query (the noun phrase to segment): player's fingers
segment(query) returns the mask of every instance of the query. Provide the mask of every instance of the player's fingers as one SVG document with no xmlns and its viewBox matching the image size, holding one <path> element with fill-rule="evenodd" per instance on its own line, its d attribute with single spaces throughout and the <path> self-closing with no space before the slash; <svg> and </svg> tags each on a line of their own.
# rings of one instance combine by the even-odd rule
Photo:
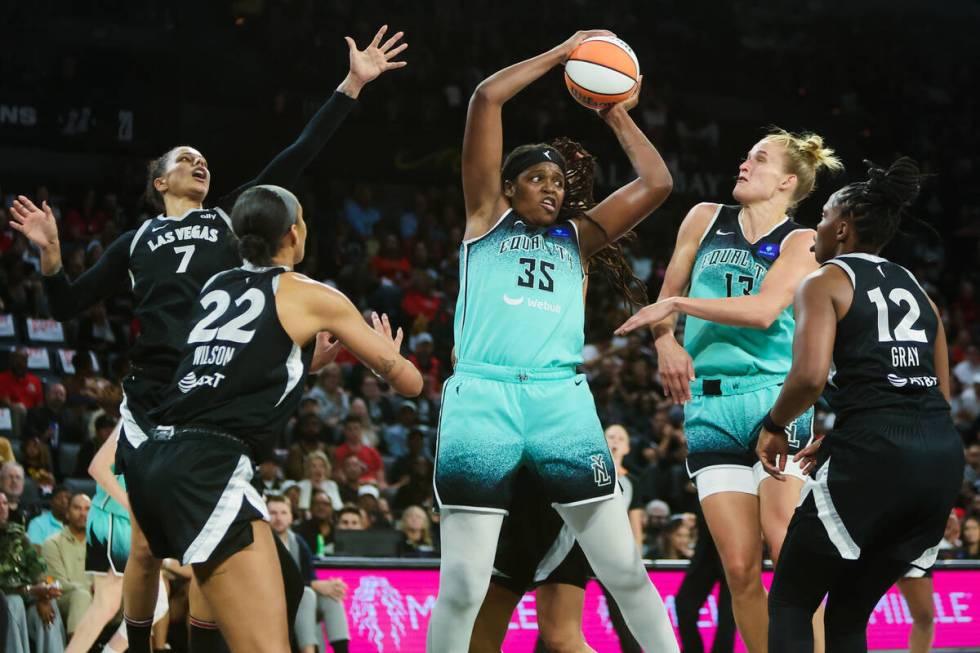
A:
<svg viewBox="0 0 980 653">
<path fill-rule="evenodd" d="M 386 313 L 382 315 L 382 322 L 385 334 L 390 338 L 392 337 L 392 333 L 389 319 Z"/>
<path fill-rule="evenodd" d="M 391 48 L 403 37 L 404 33 L 403 31 L 397 32 L 380 46 L 380 50 L 383 52 L 387 52 Z"/>
<path fill-rule="evenodd" d="M 350 51 L 352 52 L 357 51 L 357 47 L 355 42 L 351 37 L 347 36 L 344 37 L 344 38 L 348 45 Z"/>
<path fill-rule="evenodd" d="M 788 456 L 784 454 L 779 454 L 781 455 L 777 455 L 777 466 L 780 472 L 784 472 L 786 465 Z"/>
<path fill-rule="evenodd" d="M 22 195 L 18 197 L 18 198 L 23 205 L 30 211 L 33 212 L 38 210 L 37 206 L 27 197 Z"/>
<path fill-rule="evenodd" d="M 375 331 L 377 331 L 379 334 L 383 332 L 380 319 L 377 312 L 372 312 L 371 317 L 372 321 L 372 325 Z"/>
<path fill-rule="evenodd" d="M 17 231 L 26 235 L 27 233 L 27 228 L 20 222 L 16 220 L 11 220 L 9 223 L 10 226 Z"/>
<path fill-rule="evenodd" d="M 42 201 L 42 206 L 46 216 L 51 219 L 54 220 L 54 215 L 52 210 L 46 201 Z"/>
<path fill-rule="evenodd" d="M 386 59 L 390 60 L 408 48 L 408 43 L 403 43 L 396 48 L 385 54 Z"/>
<path fill-rule="evenodd" d="M 368 47 L 377 47 L 384 35 L 387 31 L 388 27 L 387 25 L 383 25 L 376 34 L 370 43 Z"/>
<path fill-rule="evenodd" d="M 401 61 L 396 62 L 386 62 L 386 70 L 396 69 L 404 67 L 407 65 L 407 62 Z"/>
</svg>

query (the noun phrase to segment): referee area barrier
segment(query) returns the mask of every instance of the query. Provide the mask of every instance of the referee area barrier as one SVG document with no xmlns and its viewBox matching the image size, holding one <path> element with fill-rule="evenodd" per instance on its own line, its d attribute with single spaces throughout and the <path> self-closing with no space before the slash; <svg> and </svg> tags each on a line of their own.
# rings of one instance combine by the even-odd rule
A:
<svg viewBox="0 0 980 653">
<path fill-rule="evenodd" d="M 345 604 L 350 626 L 350 653 L 420 653 L 424 652 L 425 634 L 438 589 L 438 559 L 332 557 L 316 559 L 317 578 L 341 578 L 349 585 Z M 980 561 L 937 561 L 933 572 L 936 615 L 936 635 L 933 651 L 980 651 Z M 880 601 L 872 616 L 868 629 L 869 651 L 906 651 L 912 617 L 901 593 L 894 586 Z M 603 592 L 595 580 L 587 585 L 583 614 L 583 629 L 586 640 L 598 653 L 611 653 L 620 651 Z M 534 650 L 538 627 L 534 593 L 525 596 L 515 609 L 502 653 L 529 653 Z M 664 600 L 675 629 L 677 625 L 674 597 L 682 581 L 688 561 L 659 560 L 647 562 L 648 573 Z M 699 625 L 706 650 L 710 650 L 717 621 L 717 591 L 716 587 L 700 611 Z M 768 562 L 762 578 L 767 589 L 773 576 Z M 740 639 L 736 642 L 736 651 L 745 651 Z"/>
</svg>

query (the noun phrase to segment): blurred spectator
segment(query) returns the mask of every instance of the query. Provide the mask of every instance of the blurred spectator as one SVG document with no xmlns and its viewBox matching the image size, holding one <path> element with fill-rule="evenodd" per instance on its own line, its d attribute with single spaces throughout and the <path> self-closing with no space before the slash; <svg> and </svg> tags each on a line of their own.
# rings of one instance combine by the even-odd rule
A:
<svg viewBox="0 0 980 653">
<path fill-rule="evenodd" d="M 342 580 L 335 578 L 318 580 L 313 566 L 312 553 L 306 542 L 290 529 L 293 519 L 289 502 L 280 497 L 271 496 L 267 501 L 271 526 L 296 563 L 307 586 L 296 617 L 295 632 L 298 645 L 303 652 L 315 653 L 318 640 L 316 624 L 320 621 L 326 624 L 328 638 L 334 650 L 346 650 L 349 633 L 343 603 L 347 593 L 347 586 Z"/>
<path fill-rule="evenodd" d="M 966 559 L 975 560 L 980 560 L 980 515 L 970 515 L 964 519 L 961 527 L 962 541 L 962 557 Z"/>
<path fill-rule="evenodd" d="M 408 450 L 406 454 L 396 459 L 390 468 L 388 475 L 390 482 L 389 487 L 400 488 L 409 482 L 413 467 L 417 458 L 423 457 L 431 461 L 432 459 L 428 452 L 424 447 L 425 437 L 421 429 L 415 428 L 408 432 L 407 441 Z"/>
<path fill-rule="evenodd" d="M 370 264 L 371 268 L 377 277 L 385 279 L 398 286 L 405 286 L 411 270 L 410 262 L 403 253 L 397 237 L 393 234 L 388 234 L 384 239 L 381 249 L 378 254 L 371 259 Z"/>
<path fill-rule="evenodd" d="M 355 185 L 352 197 L 345 199 L 343 209 L 343 217 L 359 236 L 365 238 L 371 235 L 375 225 L 381 218 L 380 211 L 372 204 L 372 192 L 369 185 L 362 183 Z"/>
<path fill-rule="evenodd" d="M 324 452 L 326 448 L 322 439 L 324 423 L 317 414 L 306 413 L 298 418 L 294 427 L 294 443 L 290 446 L 287 457 L 285 472 L 287 479 L 297 481 L 303 478 L 305 469 L 305 462 L 308 455 L 314 452 Z"/>
<path fill-rule="evenodd" d="M 64 529 L 68 518 L 69 502 L 72 494 L 65 486 L 59 486 L 53 489 L 50 500 L 50 510 L 44 510 L 30 521 L 27 530 L 28 537 L 35 546 L 40 547 L 48 537 L 60 532 Z"/>
<path fill-rule="evenodd" d="M 964 481 L 974 488 L 975 491 L 980 492 L 980 443 L 973 443 L 967 447 L 965 454 L 966 464 L 964 471 Z"/>
<path fill-rule="evenodd" d="M 64 385 L 69 399 L 76 399 L 81 398 L 93 402 L 97 401 L 108 384 L 108 380 L 98 375 L 95 369 L 91 352 L 84 350 L 79 350 L 72 357 L 73 373 L 64 379 Z"/>
<path fill-rule="evenodd" d="M 663 547 L 659 557 L 663 559 L 676 560 L 690 559 L 693 552 L 691 533 L 690 527 L 681 519 L 674 518 L 668 525 L 663 534 Z"/>
<path fill-rule="evenodd" d="M 411 338 L 413 351 L 407 358 L 425 375 L 432 377 L 437 383 L 442 381 L 442 375 L 441 364 L 437 357 L 433 355 L 433 337 L 429 333 L 423 332 Z"/>
<path fill-rule="evenodd" d="M 364 471 L 365 467 L 361 460 L 356 455 L 352 454 L 345 457 L 339 469 L 338 478 L 338 489 L 344 505 L 356 503 L 361 483 L 360 479 Z"/>
<path fill-rule="evenodd" d="M 69 639 L 74 632 L 92 601 L 93 582 L 92 576 L 85 573 L 86 545 L 86 524 L 91 501 L 87 495 L 80 493 L 71 496 L 68 510 L 66 525 L 62 530 L 46 539 L 42 546 L 42 557 L 47 566 L 48 572 L 61 586 L 62 595 L 57 599 L 59 610 L 65 623 Z"/>
<path fill-rule="evenodd" d="M 37 437 L 49 447 L 56 461 L 61 443 L 66 441 L 79 443 L 84 440 L 84 429 L 77 416 L 70 411 L 67 406 L 67 394 L 65 386 L 60 383 L 51 383 L 47 388 L 45 403 L 30 410 L 25 423 L 24 437 Z M 63 470 L 56 469 L 56 474 L 60 475 Z"/>
<path fill-rule="evenodd" d="M 366 403 L 368 414 L 374 424 L 381 425 L 394 421 L 394 407 L 391 398 L 382 393 L 378 379 L 372 374 L 363 374 L 360 386 L 360 396 Z"/>
<path fill-rule="evenodd" d="M 17 461 L 10 440 L 4 437 L 0 437 L 0 463 Z"/>
<path fill-rule="evenodd" d="M 954 508 L 948 517 L 946 526 L 943 537 L 939 544 L 939 558 L 945 559 L 956 556 L 956 551 L 963 545 L 960 539 L 961 529 L 959 520 Z"/>
<path fill-rule="evenodd" d="M 418 425 L 418 410 L 415 402 L 408 400 L 404 400 L 397 410 L 397 422 L 385 428 L 384 433 L 384 444 L 388 455 L 397 459 L 405 456 L 410 453 L 408 442 L 408 437 L 411 432 L 418 431 L 424 435 L 426 430 Z"/>
<path fill-rule="evenodd" d="M 9 369 L 0 373 L 0 407 L 8 407 L 11 411 L 14 437 L 20 437 L 23 421 L 27 411 L 41 404 L 43 395 L 41 382 L 39 378 L 27 370 L 28 357 L 27 351 L 22 347 L 18 347 L 9 354 Z"/>
<path fill-rule="evenodd" d="M 366 529 L 373 529 L 378 530 L 385 529 L 389 529 L 393 527 L 389 517 L 381 507 L 381 498 L 380 493 L 377 487 L 366 483 L 359 488 L 357 505 L 367 518 Z"/>
<path fill-rule="evenodd" d="M 358 419 L 362 426 L 362 433 L 365 442 L 373 447 L 377 447 L 380 441 L 379 432 L 379 428 L 371 419 L 366 403 L 363 399 L 358 397 L 353 399 L 350 404 L 350 410 L 347 417 L 354 417 Z"/>
<path fill-rule="evenodd" d="M 645 544 L 643 554 L 644 558 L 654 559 L 663 557 L 661 553 L 662 536 L 670 518 L 670 509 L 667 503 L 661 500 L 653 500 L 648 503 L 645 509 L 644 540 Z"/>
<path fill-rule="evenodd" d="M 385 478 L 382 458 L 377 450 L 364 443 L 361 422 L 357 417 L 348 416 L 343 422 L 343 434 L 344 442 L 335 450 L 334 459 L 338 464 L 352 455 L 357 457 L 363 465 L 363 470 L 359 479 L 360 483 L 376 483 L 380 488 L 385 488 Z"/>
<path fill-rule="evenodd" d="M 347 505 L 336 514 L 336 530 L 365 530 L 364 518 L 360 510 L 352 505 Z"/>
<path fill-rule="evenodd" d="M 307 544 L 315 556 L 321 557 L 332 554 L 334 550 L 333 535 L 334 507 L 331 498 L 322 490 L 314 489 L 310 505 L 310 517 L 297 527 L 293 529 Z"/>
<path fill-rule="evenodd" d="M 61 595 L 60 590 L 45 584 L 45 564 L 28 539 L 21 525 L 9 520 L 9 509 L 7 497 L 0 492 L 0 590 L 4 595 L 8 619 L 6 640 L 3 649 L 4 653 L 63 653 L 64 647 L 63 626 L 55 599 Z"/>
<path fill-rule="evenodd" d="M 88 309 L 83 318 L 79 320 L 77 335 L 77 346 L 83 350 L 89 350 L 101 353 L 122 350 L 127 344 L 123 329 L 116 323 L 109 320 L 104 303 L 99 302 Z"/>
<path fill-rule="evenodd" d="M 88 468 L 96 453 L 112 434 L 118 419 L 104 413 L 96 418 L 94 425 L 94 437 L 83 442 L 79 450 L 74 471 L 71 475 L 77 478 L 89 477 Z"/>
<path fill-rule="evenodd" d="M 404 537 L 400 549 L 400 555 L 407 557 L 427 556 L 433 554 L 434 550 L 431 532 L 431 525 L 426 511 L 419 506 L 413 505 L 406 507 L 402 514 L 399 530 L 403 533 Z"/>
<path fill-rule="evenodd" d="M 298 484 L 300 489 L 299 506 L 301 510 L 306 511 L 311 507 L 311 498 L 314 490 L 319 490 L 325 493 L 331 501 L 334 510 L 339 510 L 343 505 L 337 483 L 331 478 L 332 472 L 332 467 L 326 454 L 320 451 L 314 451 L 307 455 L 306 462 L 306 475 Z"/>
<path fill-rule="evenodd" d="M 349 395 L 342 385 L 342 371 L 339 365 L 335 363 L 331 363 L 323 368 L 318 377 L 317 384 L 305 395 L 316 400 L 320 407 L 320 417 L 329 428 L 335 429 L 343 418 L 348 415 L 350 404 Z"/>
<path fill-rule="evenodd" d="M 297 520 L 303 520 L 303 513 L 299 506 L 300 489 L 297 481 L 287 480 L 282 483 L 282 496 L 289 501 L 291 509 L 291 514 L 296 516 Z"/>
<path fill-rule="evenodd" d="M 252 483 L 256 490 L 264 496 L 282 495 L 283 476 L 281 468 L 274 453 L 270 451 L 261 457 L 261 461 L 258 466 L 257 473 L 253 479 Z"/>
<path fill-rule="evenodd" d="M 425 270 L 415 269 L 411 275 L 411 281 L 405 294 L 401 307 L 405 314 L 413 320 L 421 320 L 421 324 L 427 324 L 434 320 L 442 304 L 442 298 L 433 290 L 433 279 Z M 428 342 L 431 351 L 432 340 L 429 335 Z M 419 340 L 416 336 L 416 345 Z"/>
<path fill-rule="evenodd" d="M 26 475 L 40 485 L 49 478 L 53 478 L 53 468 L 50 450 L 37 436 L 32 435 L 21 441 L 21 449 L 19 460 L 25 470 Z"/>
<path fill-rule="evenodd" d="M 40 513 L 40 499 L 37 488 L 33 481 L 25 478 L 23 466 L 15 462 L 6 462 L 0 469 L 0 488 L 6 497 L 8 513 L 6 517 L 10 522 L 25 527 L 33 517 Z"/>
<path fill-rule="evenodd" d="M 964 386 L 971 386 L 980 374 L 980 348 L 976 345 L 970 344 L 965 351 L 965 358 L 953 368 L 952 372 Z"/>
<path fill-rule="evenodd" d="M 424 456 L 417 456 L 413 462 L 408 482 L 399 488 L 393 501 L 393 508 L 397 511 L 403 510 L 410 505 L 418 505 L 426 507 L 432 507 L 434 501 L 433 492 L 433 463 Z"/>
</svg>

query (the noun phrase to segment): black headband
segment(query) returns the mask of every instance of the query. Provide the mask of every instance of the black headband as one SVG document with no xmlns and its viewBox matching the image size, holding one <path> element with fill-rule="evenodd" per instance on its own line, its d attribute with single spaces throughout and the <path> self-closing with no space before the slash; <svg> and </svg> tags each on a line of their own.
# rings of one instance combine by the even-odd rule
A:
<svg viewBox="0 0 980 653">
<path fill-rule="evenodd" d="M 511 158 L 502 170 L 501 174 L 503 181 L 514 180 L 523 171 L 537 164 L 545 162 L 550 162 L 556 164 L 561 170 L 564 175 L 566 172 L 566 163 L 564 158 L 559 151 L 552 147 L 548 146 L 544 146 L 532 149 Z"/>
</svg>

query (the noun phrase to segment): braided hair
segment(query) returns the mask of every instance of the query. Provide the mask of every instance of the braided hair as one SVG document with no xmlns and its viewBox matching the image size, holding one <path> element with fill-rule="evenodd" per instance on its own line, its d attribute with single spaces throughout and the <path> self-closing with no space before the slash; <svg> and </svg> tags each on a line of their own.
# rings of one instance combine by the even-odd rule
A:
<svg viewBox="0 0 980 653">
<path fill-rule="evenodd" d="M 876 251 L 884 247 L 896 234 L 908 207 L 918 197 L 923 176 L 919 174 L 919 167 L 913 159 L 902 156 L 885 169 L 867 160 L 863 161 L 868 168 L 868 180 L 850 184 L 836 193 L 836 203 L 841 207 L 841 216 L 847 216 L 855 229 L 860 243 Z"/>
<path fill-rule="evenodd" d="M 596 160 L 582 145 L 566 137 L 560 137 L 551 142 L 551 146 L 563 155 L 566 164 L 565 175 L 566 180 L 565 193 L 558 219 L 565 220 L 580 218 L 596 226 L 605 237 L 607 245 L 592 255 L 588 263 L 593 262 L 626 301 L 634 308 L 649 303 L 644 283 L 635 274 L 620 244 L 611 241 L 602 225 L 589 216 L 587 211 L 595 206 L 594 187 Z M 630 231 L 620 241 L 636 240 L 635 232 Z"/>
</svg>

